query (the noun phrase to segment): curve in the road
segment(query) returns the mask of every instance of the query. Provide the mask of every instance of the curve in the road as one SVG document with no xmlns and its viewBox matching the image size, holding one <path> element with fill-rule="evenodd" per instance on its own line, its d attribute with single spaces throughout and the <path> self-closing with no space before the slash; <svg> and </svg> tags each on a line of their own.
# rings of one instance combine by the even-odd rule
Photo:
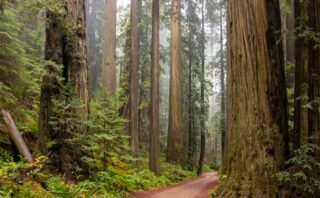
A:
<svg viewBox="0 0 320 198">
<path fill-rule="evenodd" d="M 171 186 L 150 191 L 146 192 L 135 193 L 127 198 L 208 198 L 209 189 L 210 190 L 216 186 L 219 182 L 219 178 L 217 172 L 216 172 L 204 174 L 200 177 L 198 177 L 188 181 Z"/>
</svg>

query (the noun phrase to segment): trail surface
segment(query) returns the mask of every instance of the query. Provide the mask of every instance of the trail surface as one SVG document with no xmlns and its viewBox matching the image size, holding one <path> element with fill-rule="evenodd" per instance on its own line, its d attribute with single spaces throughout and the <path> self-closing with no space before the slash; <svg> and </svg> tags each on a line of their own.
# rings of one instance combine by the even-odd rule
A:
<svg viewBox="0 0 320 198">
<path fill-rule="evenodd" d="M 170 186 L 150 191 L 136 193 L 128 197 L 129 198 L 208 198 L 208 192 L 217 185 L 219 181 L 218 180 L 219 178 L 217 172 L 212 172 L 214 173 L 208 173 L 201 176 L 185 182 Z"/>
</svg>

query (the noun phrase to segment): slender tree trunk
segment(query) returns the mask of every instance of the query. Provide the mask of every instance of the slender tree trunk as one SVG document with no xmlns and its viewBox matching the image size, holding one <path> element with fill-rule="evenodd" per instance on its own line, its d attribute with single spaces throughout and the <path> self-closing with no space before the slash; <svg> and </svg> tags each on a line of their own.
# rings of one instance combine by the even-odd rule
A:
<svg viewBox="0 0 320 198">
<path fill-rule="evenodd" d="M 193 123 L 193 100 L 192 96 L 193 92 L 192 85 L 192 77 L 193 71 L 192 73 L 193 57 L 193 52 L 192 54 L 193 46 L 193 42 L 192 42 L 194 38 L 192 24 L 192 19 L 191 15 L 192 7 L 192 1 L 188 1 L 188 14 L 187 18 L 188 22 L 188 36 L 189 52 L 188 56 L 189 60 L 188 70 L 189 68 L 188 75 L 188 87 L 189 91 L 188 96 L 188 140 L 187 161 L 187 165 L 189 169 L 193 169 L 194 167 L 194 158 L 193 154 L 194 142 L 195 136 L 194 138 Z"/>
<path fill-rule="evenodd" d="M 224 54 L 224 44 L 223 39 L 224 41 L 223 32 L 223 8 L 224 0 L 222 0 L 220 3 L 220 14 L 219 18 L 220 22 L 220 80 L 221 94 L 220 98 L 221 106 L 221 115 L 220 119 L 221 135 L 221 147 L 222 161 L 226 161 L 224 160 L 225 152 L 225 73 Z"/>
<path fill-rule="evenodd" d="M 310 119 L 309 122 L 311 137 L 312 137 L 311 142 L 315 143 L 320 145 L 320 114 L 319 110 L 320 106 L 320 50 L 319 46 L 320 30 L 320 2 L 317 0 L 313 0 L 315 1 L 310 1 L 310 9 L 309 13 L 311 18 L 310 23 L 313 30 L 317 35 L 317 39 L 313 38 L 310 43 L 309 49 L 310 51 L 310 55 L 309 64 L 311 65 L 310 78 L 311 81 L 309 98 L 312 102 L 312 109 L 309 115 Z"/>
<path fill-rule="evenodd" d="M 283 168 L 285 153 L 284 139 L 287 132 L 287 102 L 283 56 L 281 43 L 277 42 L 279 39 L 275 33 L 281 29 L 281 20 L 280 15 L 279 0 L 262 0 L 258 1 L 246 0 L 228 0 L 229 11 L 228 24 L 228 62 L 227 93 L 228 101 L 227 118 L 228 122 L 226 135 L 228 152 L 227 153 L 227 170 L 229 175 L 225 184 L 221 185 L 218 191 L 218 197 L 256 197 L 263 198 L 280 196 L 277 184 L 273 175 Z"/>
<path fill-rule="evenodd" d="M 315 46 L 320 42 L 309 36 L 307 32 L 311 30 L 318 33 L 320 29 L 320 20 L 319 16 L 320 4 L 318 1 L 303 1 L 295 0 L 296 28 L 298 28 L 296 44 L 296 74 L 295 99 L 294 132 L 295 135 L 294 140 L 294 148 L 298 148 L 302 145 L 312 141 L 310 140 L 315 138 L 313 135 L 319 134 L 319 104 L 320 86 L 319 79 L 320 73 L 319 69 L 320 59 L 320 48 Z"/>
<path fill-rule="evenodd" d="M 159 86 L 160 70 L 159 57 L 160 59 L 159 52 L 159 32 L 160 28 L 159 11 L 159 0 L 153 0 L 152 11 L 152 50 L 151 55 L 152 61 L 151 84 L 151 124 L 150 147 L 150 152 L 149 157 L 150 155 L 149 164 L 150 170 L 152 170 L 155 174 L 159 175 L 160 171 L 160 149 L 159 118 Z"/>
<path fill-rule="evenodd" d="M 138 53 L 138 47 L 139 43 L 138 34 L 138 6 L 139 0 L 131 0 L 131 59 L 129 79 L 129 93 L 130 91 L 129 100 L 130 107 L 129 114 L 129 120 L 130 139 L 131 153 L 135 160 L 134 167 L 138 168 L 138 164 L 139 140 L 139 127 L 138 122 L 139 118 L 139 108 L 138 110 L 139 102 L 139 76 Z"/>
<path fill-rule="evenodd" d="M 287 73 L 286 72 L 287 84 L 287 88 L 290 90 L 293 90 L 295 86 L 295 69 L 294 65 L 295 61 L 295 46 L 294 31 L 295 33 L 294 24 L 294 0 L 282 0 L 282 4 L 283 3 L 290 7 L 290 12 L 286 13 L 287 14 L 282 17 L 282 28 L 285 33 L 284 36 L 283 41 L 284 57 L 285 65 Z M 294 100 L 295 102 L 294 94 L 288 94 L 288 104 L 289 112 L 294 109 Z M 289 126 L 289 135 L 284 144 L 289 145 L 289 142 L 294 142 L 294 132 L 293 127 Z M 294 115 L 290 113 L 288 119 L 289 117 L 289 123 L 294 123 Z M 289 156 L 289 149 L 287 153 L 287 159 Z M 291 91 L 290 92 L 287 93 L 291 93 Z"/>
<path fill-rule="evenodd" d="M 201 110 L 200 125 L 201 133 L 200 152 L 200 156 L 197 174 L 199 176 L 202 174 L 205 154 L 206 134 L 205 133 L 206 128 L 205 127 L 205 117 L 206 119 L 205 110 L 205 94 L 204 96 L 205 88 L 205 29 L 204 24 L 205 26 L 204 19 L 204 0 L 202 0 L 202 11 L 201 9 L 202 17 L 202 41 L 201 62 Z"/>
<path fill-rule="evenodd" d="M 116 90 L 116 26 L 117 4 L 117 0 L 105 0 L 105 17 L 104 40 L 104 58 L 102 68 L 102 85 L 108 94 L 114 94 Z"/>
</svg>

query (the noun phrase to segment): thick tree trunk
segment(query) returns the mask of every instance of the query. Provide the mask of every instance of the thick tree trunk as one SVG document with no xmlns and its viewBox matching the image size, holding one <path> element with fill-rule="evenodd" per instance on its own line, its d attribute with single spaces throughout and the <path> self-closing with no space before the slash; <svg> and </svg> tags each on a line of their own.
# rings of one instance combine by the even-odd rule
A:
<svg viewBox="0 0 320 198">
<path fill-rule="evenodd" d="M 83 107 L 77 109 L 75 113 L 80 120 L 78 127 L 79 132 L 85 132 L 87 127 L 82 124 L 88 119 L 89 108 L 88 78 L 87 50 L 86 33 L 86 19 L 85 4 L 86 0 L 80 0 L 76 1 L 72 0 L 66 0 L 66 11 L 67 9 L 66 19 L 70 28 L 72 32 L 70 33 L 65 32 L 64 44 L 64 72 L 68 72 L 64 76 L 67 82 L 71 84 L 75 89 L 75 95 L 80 101 L 83 105 Z M 71 31 L 69 29 L 65 31 Z"/>
<path fill-rule="evenodd" d="M 206 119 L 205 110 L 205 62 L 205 29 L 204 24 L 205 26 L 204 19 L 205 21 L 204 14 L 204 0 L 202 0 L 202 11 L 201 9 L 202 17 L 201 21 L 202 23 L 202 29 L 201 33 L 202 38 L 201 43 L 202 43 L 201 60 L 201 106 L 200 128 L 201 132 L 200 151 L 199 165 L 198 166 L 197 175 L 199 176 L 202 174 L 204 162 L 205 154 L 206 135 L 205 132 L 206 128 L 205 127 L 205 117 Z"/>
<path fill-rule="evenodd" d="M 42 79 L 41 91 L 40 98 L 40 108 L 38 125 L 39 131 L 39 135 L 37 141 L 36 151 L 40 153 L 47 153 L 47 143 L 53 140 L 55 136 L 54 131 L 52 127 L 49 122 L 54 113 L 52 112 L 53 106 L 53 100 L 61 99 L 62 91 L 62 86 L 60 80 L 57 78 L 61 77 L 62 73 L 61 69 L 59 68 L 63 63 L 63 29 L 61 19 L 62 21 L 63 16 L 48 11 L 47 14 L 46 39 L 45 48 L 45 60 L 53 62 L 51 64 L 47 64 L 45 68 L 46 72 Z"/>
<path fill-rule="evenodd" d="M 159 32 L 160 28 L 159 9 L 159 0 L 153 0 L 152 11 L 152 50 L 151 55 L 152 61 L 151 84 L 151 131 L 150 140 L 149 167 L 157 176 L 160 172 L 160 148 L 159 119 L 159 94 L 160 96 L 159 90 L 160 66 L 159 61 L 160 57 L 159 52 Z"/>
<path fill-rule="evenodd" d="M 181 162 L 182 154 L 181 156 L 182 148 L 182 72 L 181 57 L 182 59 L 181 50 L 181 43 L 180 20 L 180 14 L 181 4 L 180 0 L 171 0 L 172 6 L 171 31 L 171 57 L 170 80 L 169 117 L 168 141 L 167 148 L 167 161 L 172 162 Z"/>
<path fill-rule="evenodd" d="M 50 61 L 46 68 L 46 74 L 43 78 L 41 92 L 40 103 L 39 126 L 40 135 L 37 144 L 37 151 L 43 153 L 48 153 L 47 143 L 54 141 L 57 143 L 50 149 L 53 156 L 52 160 L 58 170 L 64 172 L 67 178 L 75 178 L 74 174 L 75 168 L 72 164 L 80 161 L 81 154 L 79 155 L 80 149 L 70 149 L 70 145 L 64 143 L 65 139 L 70 138 L 71 134 L 64 131 L 60 131 L 56 132 L 50 122 L 53 115 L 53 100 L 69 100 L 63 93 L 60 77 L 64 77 L 64 82 L 71 85 L 74 89 L 74 96 L 79 99 L 83 106 L 73 110 L 72 115 L 77 115 L 76 119 L 80 121 L 72 130 L 73 133 L 82 133 L 86 132 L 87 127 L 83 124 L 87 119 L 89 111 L 88 76 L 87 58 L 86 35 L 85 0 L 74 1 L 72 0 L 65 0 L 66 14 L 62 16 L 55 13 L 47 12 L 47 18 L 48 22 L 46 30 L 46 54 L 45 59 Z M 60 65 L 63 65 L 63 70 L 58 69 Z M 54 116 L 59 117 L 59 115 Z"/>
<path fill-rule="evenodd" d="M 129 121 L 130 139 L 131 153 L 135 160 L 134 167 L 138 168 L 138 164 L 139 140 L 139 126 L 138 122 L 139 120 L 139 108 L 138 110 L 139 102 L 139 75 L 138 46 L 139 42 L 138 35 L 138 6 L 139 0 L 131 0 L 131 59 L 129 79 L 129 93 L 130 91 L 129 100 L 130 109 L 129 112 Z"/>
<path fill-rule="evenodd" d="M 284 163 L 285 149 L 284 141 L 287 131 L 287 110 L 285 76 L 282 49 L 281 43 L 277 42 L 279 38 L 277 38 L 275 32 L 281 29 L 279 0 L 262 0 L 258 1 L 246 0 L 241 1 L 237 0 L 228 0 L 229 11 L 228 22 L 228 58 L 227 97 L 228 101 L 227 118 L 228 123 L 226 137 L 228 146 L 227 159 L 227 170 L 229 174 L 227 181 L 221 185 L 218 191 L 218 197 L 276 197 L 278 190 L 273 175 L 281 169 Z"/>
<path fill-rule="evenodd" d="M 105 0 L 105 16 L 104 39 L 104 58 L 102 68 L 102 86 L 105 91 L 110 94 L 114 94 L 116 90 L 116 24 L 117 4 L 117 0 Z"/>
</svg>

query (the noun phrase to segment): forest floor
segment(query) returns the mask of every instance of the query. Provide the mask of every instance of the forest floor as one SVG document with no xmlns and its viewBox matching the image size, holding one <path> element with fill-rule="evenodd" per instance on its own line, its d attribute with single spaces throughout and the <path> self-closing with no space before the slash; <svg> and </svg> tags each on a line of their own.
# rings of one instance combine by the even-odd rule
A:
<svg viewBox="0 0 320 198">
<path fill-rule="evenodd" d="M 139 192 L 132 195 L 127 198 L 208 198 L 209 196 L 208 194 L 211 189 L 218 185 L 219 181 L 219 177 L 217 172 L 211 172 L 213 173 L 208 173 L 204 174 L 201 176 L 181 183 L 174 185 L 154 190 L 145 192 Z"/>
</svg>

